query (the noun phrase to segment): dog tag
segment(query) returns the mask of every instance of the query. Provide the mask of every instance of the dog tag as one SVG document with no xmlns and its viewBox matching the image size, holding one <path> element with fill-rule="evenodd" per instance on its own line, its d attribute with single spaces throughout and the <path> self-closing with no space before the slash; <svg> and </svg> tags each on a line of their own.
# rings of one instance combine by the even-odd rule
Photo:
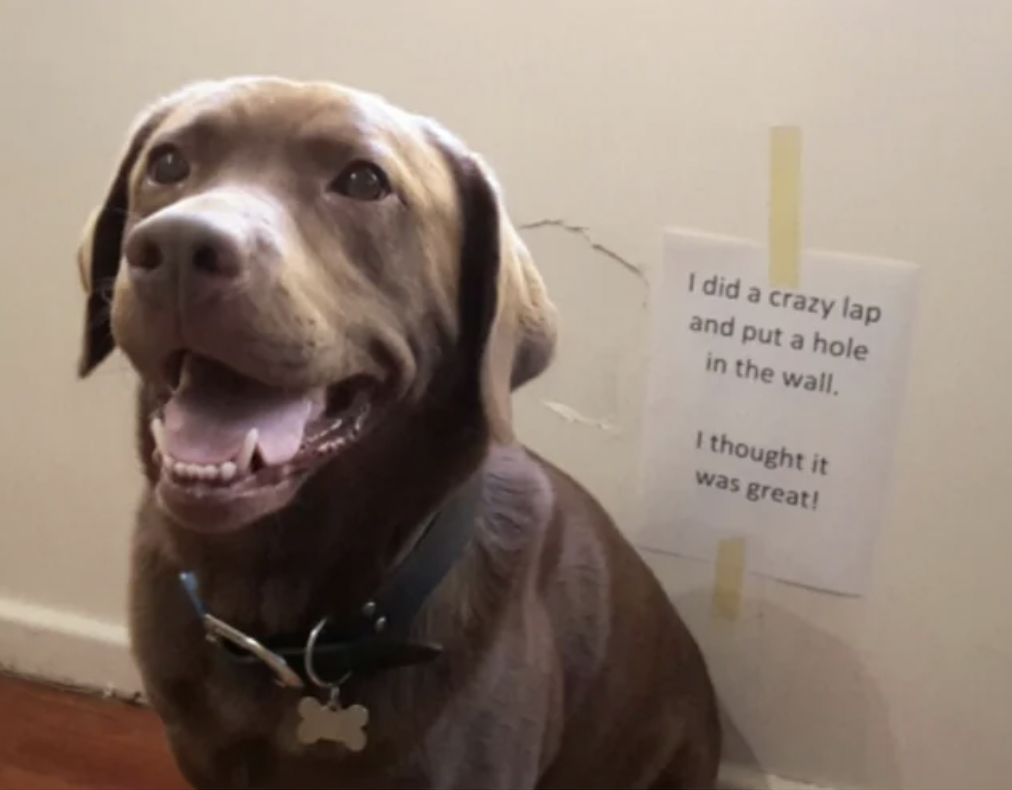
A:
<svg viewBox="0 0 1012 790">
<path fill-rule="evenodd" d="M 305 697 L 300 700 L 298 710 L 300 720 L 297 731 L 297 739 L 306 746 L 322 741 L 338 743 L 355 752 L 363 751 L 367 741 L 365 730 L 369 719 L 369 711 L 361 705 L 352 705 L 347 708 L 342 708 L 335 690 L 327 704 L 323 704 L 315 697 Z"/>
</svg>

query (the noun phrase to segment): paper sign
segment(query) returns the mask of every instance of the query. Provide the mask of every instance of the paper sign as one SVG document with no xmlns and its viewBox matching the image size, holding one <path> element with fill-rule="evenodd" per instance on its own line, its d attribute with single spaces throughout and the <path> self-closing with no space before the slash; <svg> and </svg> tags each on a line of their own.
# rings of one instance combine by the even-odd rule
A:
<svg viewBox="0 0 1012 790">
<path fill-rule="evenodd" d="M 720 539 L 743 537 L 748 547 L 748 571 L 841 594 L 862 594 L 869 580 L 875 540 L 883 521 L 897 425 L 902 403 L 919 271 L 914 264 L 807 250 L 802 255 L 798 288 L 769 285 L 767 249 L 756 243 L 671 231 L 665 237 L 664 259 L 651 284 L 653 337 L 643 442 L 641 526 L 634 538 L 643 548 L 713 560 Z"/>
</svg>

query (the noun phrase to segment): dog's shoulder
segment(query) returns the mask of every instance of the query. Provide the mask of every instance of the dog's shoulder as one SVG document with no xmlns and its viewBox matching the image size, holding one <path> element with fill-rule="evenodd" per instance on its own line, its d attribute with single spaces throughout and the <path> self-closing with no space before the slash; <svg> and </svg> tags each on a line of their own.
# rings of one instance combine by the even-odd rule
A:
<svg viewBox="0 0 1012 790">
<path fill-rule="evenodd" d="M 487 456 L 483 471 L 484 479 L 484 491 L 483 500 L 486 519 L 498 526 L 505 527 L 510 523 L 516 528 L 530 528 L 536 525 L 543 525 L 552 518 L 555 507 L 555 491 L 551 477 L 551 468 L 535 455 L 521 445 L 494 445 Z"/>
<path fill-rule="evenodd" d="M 611 515 L 593 493 L 575 477 L 563 468 L 530 448 L 513 447 L 507 456 L 509 462 L 498 461 L 505 468 L 523 470 L 516 477 L 524 481 L 529 488 L 528 497 L 539 507 L 539 514 L 545 522 L 563 531 L 573 527 L 585 537 L 594 537 L 608 541 L 620 535 Z"/>
<path fill-rule="evenodd" d="M 486 521 L 500 541 L 511 535 L 520 543 L 536 551 L 540 574 L 546 578 L 575 567 L 581 570 L 580 576 L 594 575 L 594 568 L 603 573 L 616 556 L 626 553 L 628 546 L 610 515 L 590 490 L 562 468 L 535 451 L 521 445 L 494 447 L 486 462 L 484 506 Z"/>
<path fill-rule="evenodd" d="M 525 504 L 529 512 L 536 512 L 540 535 L 536 576 L 539 588 L 561 611 L 567 611 L 578 600 L 580 607 L 603 614 L 619 599 L 636 604 L 657 604 L 667 613 L 666 596 L 642 557 L 598 498 L 586 486 L 560 466 L 529 449 L 514 448 L 496 458 L 494 463 L 507 470 L 513 470 L 518 501 Z"/>
</svg>

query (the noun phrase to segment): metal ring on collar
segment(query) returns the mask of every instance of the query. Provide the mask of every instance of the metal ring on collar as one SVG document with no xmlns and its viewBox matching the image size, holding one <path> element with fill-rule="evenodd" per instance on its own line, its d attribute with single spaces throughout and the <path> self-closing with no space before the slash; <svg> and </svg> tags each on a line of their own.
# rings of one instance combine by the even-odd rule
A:
<svg viewBox="0 0 1012 790">
<path fill-rule="evenodd" d="M 317 641 L 321 633 L 327 624 L 329 618 L 323 617 L 310 633 L 304 652 L 304 667 L 307 678 L 318 687 L 322 689 L 337 690 L 347 681 L 351 674 L 347 673 L 336 682 L 329 683 L 318 676 L 314 666 L 314 657 Z"/>
</svg>

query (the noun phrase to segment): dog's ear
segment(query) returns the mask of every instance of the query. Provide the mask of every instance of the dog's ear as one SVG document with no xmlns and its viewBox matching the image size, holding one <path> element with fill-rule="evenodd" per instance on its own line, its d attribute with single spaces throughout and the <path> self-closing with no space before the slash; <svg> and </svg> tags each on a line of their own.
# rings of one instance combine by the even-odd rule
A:
<svg viewBox="0 0 1012 790">
<path fill-rule="evenodd" d="M 531 255 L 509 217 L 497 179 L 489 166 L 476 154 L 460 151 L 451 154 L 452 169 L 457 180 L 461 220 L 460 289 L 461 332 L 466 352 L 478 365 L 481 402 L 493 438 L 503 444 L 514 441 L 511 404 L 513 391 L 541 374 L 552 362 L 557 340 L 557 313 Z"/>
<path fill-rule="evenodd" d="M 114 285 L 120 264 L 124 231 L 129 211 L 129 178 L 141 151 L 167 110 L 159 107 L 145 112 L 135 123 L 131 131 L 103 203 L 92 212 L 85 225 L 78 249 L 77 260 L 81 282 L 86 294 L 85 322 L 82 349 L 78 367 L 78 375 L 83 378 L 89 375 L 114 349 L 115 343 L 112 333 L 110 311 Z"/>
<path fill-rule="evenodd" d="M 115 346 L 110 313 L 114 285 L 120 265 L 124 232 L 129 214 L 129 185 L 130 177 L 139 156 L 154 132 L 170 112 L 185 100 L 213 89 L 217 83 L 198 81 L 154 102 L 137 117 L 127 135 L 127 141 L 103 203 L 93 210 L 85 225 L 78 248 L 77 261 L 81 282 L 86 295 L 85 322 L 81 354 L 78 365 L 78 377 L 85 378 L 111 354 Z"/>
</svg>

